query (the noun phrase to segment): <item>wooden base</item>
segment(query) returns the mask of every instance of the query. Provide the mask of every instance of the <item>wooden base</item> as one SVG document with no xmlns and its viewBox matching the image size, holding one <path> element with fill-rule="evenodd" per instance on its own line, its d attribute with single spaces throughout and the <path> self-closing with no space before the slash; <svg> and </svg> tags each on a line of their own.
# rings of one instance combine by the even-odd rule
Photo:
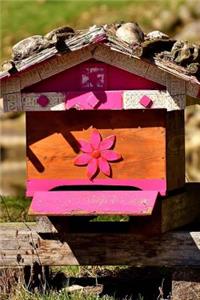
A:
<svg viewBox="0 0 200 300">
<path fill-rule="evenodd" d="M 200 184 L 191 184 L 187 183 L 184 191 L 166 198 L 155 209 L 151 217 L 134 217 L 128 222 L 91 222 L 91 217 L 51 217 L 50 221 L 31 224 L 13 223 L 0 224 L 0 242 L 1 266 L 15 266 L 32 264 L 35 261 L 43 265 L 121 265 L 144 266 L 196 266 L 200 267 L 200 232 L 198 227 L 196 231 L 185 231 L 169 232 L 161 235 L 160 233 L 178 227 L 188 224 L 198 218 L 200 213 L 200 202 L 199 200 Z"/>
<path fill-rule="evenodd" d="M 32 265 L 35 261 L 40 264 L 49 266 L 74 265 L 118 265 L 141 266 L 169 266 L 167 267 L 181 266 L 200 267 L 200 231 L 180 231 L 168 233 L 151 238 L 141 239 L 139 235 L 119 233 L 62 233 L 62 237 L 58 232 L 40 233 L 36 233 L 37 225 L 33 224 L 11 223 L 0 224 L 0 250 L 1 258 L 0 265 L 5 267 L 8 266 L 19 266 Z"/>
</svg>

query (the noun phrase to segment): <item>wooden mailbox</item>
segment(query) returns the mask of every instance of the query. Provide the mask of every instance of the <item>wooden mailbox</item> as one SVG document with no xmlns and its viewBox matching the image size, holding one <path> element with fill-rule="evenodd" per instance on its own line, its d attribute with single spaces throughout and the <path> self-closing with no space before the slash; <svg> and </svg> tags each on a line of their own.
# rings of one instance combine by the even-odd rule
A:
<svg viewBox="0 0 200 300">
<path fill-rule="evenodd" d="M 28 213 L 33 215 L 64 216 L 117 215 L 144 216 L 151 215 L 156 203 L 166 197 L 170 191 L 183 189 L 185 182 L 184 121 L 185 95 L 199 98 L 200 84 L 196 76 L 185 74 L 159 61 L 143 58 L 132 46 L 113 37 L 105 27 L 95 27 L 65 41 L 67 49 L 61 53 L 55 46 L 35 53 L 15 63 L 15 71 L 10 70 L 1 74 L 2 91 L 5 111 L 26 111 L 27 159 L 27 196 L 34 197 Z"/>
</svg>

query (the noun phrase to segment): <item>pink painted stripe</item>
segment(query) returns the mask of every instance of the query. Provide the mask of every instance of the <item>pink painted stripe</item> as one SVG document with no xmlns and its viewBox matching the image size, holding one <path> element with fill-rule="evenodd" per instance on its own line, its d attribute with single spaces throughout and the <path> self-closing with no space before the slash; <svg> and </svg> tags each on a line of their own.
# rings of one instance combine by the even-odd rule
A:
<svg viewBox="0 0 200 300">
<path fill-rule="evenodd" d="M 94 91 L 92 92 L 68 92 L 66 96 L 66 100 L 65 105 L 66 110 L 74 108 L 82 110 L 94 110 L 92 109 L 109 110 L 113 109 L 115 110 L 119 110 L 123 109 L 122 96 L 122 91 Z"/>
<path fill-rule="evenodd" d="M 65 216 L 78 216 L 82 215 L 86 216 L 93 215 L 121 215 L 144 216 L 151 215 L 159 192 L 153 191 L 65 191 L 57 192 L 35 192 L 29 211 L 30 216 L 31 215 Z"/>
<path fill-rule="evenodd" d="M 86 179 L 80 180 L 69 180 L 59 179 L 55 180 L 51 179 L 34 179 L 28 180 L 26 184 L 27 188 L 26 194 L 28 197 L 32 197 L 36 191 L 47 191 L 51 190 L 56 187 L 63 186 L 75 186 L 79 185 L 82 186 L 86 185 L 90 186 L 94 185 L 117 186 L 117 185 L 121 186 L 125 186 L 136 187 L 142 190 L 148 190 L 152 191 L 153 190 L 158 191 L 162 196 L 166 195 L 166 182 L 165 180 L 157 179 L 147 179 L 119 180 L 111 179 L 107 178 L 109 179 L 94 179 L 91 183 L 91 181 Z"/>
</svg>

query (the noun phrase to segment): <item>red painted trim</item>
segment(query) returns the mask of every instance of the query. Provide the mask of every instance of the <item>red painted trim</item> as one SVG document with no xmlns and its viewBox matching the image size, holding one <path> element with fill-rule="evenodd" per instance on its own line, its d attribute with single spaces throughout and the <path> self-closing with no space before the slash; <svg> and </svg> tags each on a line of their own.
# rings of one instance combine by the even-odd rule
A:
<svg viewBox="0 0 200 300">
<path fill-rule="evenodd" d="M 27 189 L 26 194 L 28 197 L 32 197 L 36 191 L 47 191 L 51 190 L 56 187 L 63 186 L 76 186 L 78 185 L 83 186 L 87 185 L 89 186 L 96 185 L 115 186 L 123 186 L 136 187 L 142 190 L 158 191 L 162 196 L 166 195 L 166 182 L 165 180 L 157 179 L 151 179 L 147 180 L 143 179 L 123 180 L 117 180 L 111 179 L 107 178 L 109 179 L 94 179 L 92 182 L 88 179 L 78 180 L 69 180 L 59 179 L 55 180 L 49 179 L 32 179 L 27 181 L 26 186 L 27 184 Z"/>
<path fill-rule="evenodd" d="M 53 191 L 51 192 L 36 192 L 33 199 L 29 210 L 29 214 L 34 215 L 63 216 L 78 216 L 82 215 L 86 216 L 93 215 L 121 215 L 144 216 L 151 215 L 158 195 L 158 191 L 93 191 L 91 194 L 91 191 Z"/>
</svg>

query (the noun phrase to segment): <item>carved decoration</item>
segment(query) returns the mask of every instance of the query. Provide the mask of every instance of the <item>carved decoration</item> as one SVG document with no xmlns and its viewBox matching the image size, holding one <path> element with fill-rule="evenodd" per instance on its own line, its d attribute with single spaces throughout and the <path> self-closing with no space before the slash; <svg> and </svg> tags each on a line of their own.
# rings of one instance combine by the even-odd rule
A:
<svg viewBox="0 0 200 300">
<path fill-rule="evenodd" d="M 116 140 L 116 136 L 114 135 L 108 137 L 103 139 L 102 138 L 98 130 L 94 128 L 89 142 L 84 140 L 78 140 L 80 146 L 80 150 L 84 153 L 79 154 L 75 159 L 73 163 L 77 166 L 87 166 L 87 177 L 91 180 L 100 172 L 109 177 L 111 177 L 111 167 L 109 162 L 117 161 L 121 159 L 121 155 L 118 153 L 112 150 Z"/>
<path fill-rule="evenodd" d="M 22 111 L 21 103 L 22 105 L 21 98 L 21 93 L 12 93 L 14 94 L 10 94 L 4 95 L 3 101 L 4 99 L 4 111 L 7 112 L 11 111 L 15 112 L 18 111 Z"/>
<path fill-rule="evenodd" d="M 64 93 L 54 93 L 48 92 L 50 93 L 43 93 L 42 95 L 40 94 L 34 93 L 22 94 L 22 109 L 25 111 L 29 111 L 54 110 L 65 110 L 65 104 L 64 106 L 65 98 L 66 97 Z M 48 101 L 45 101 L 46 105 L 41 105 L 40 100 L 39 102 L 40 97 L 42 97 L 46 99 L 48 99 Z"/>
<path fill-rule="evenodd" d="M 86 65 L 82 67 L 81 72 L 81 87 L 84 89 L 98 89 L 96 90 L 102 89 L 106 89 L 106 70 L 105 66 L 99 66 L 96 64 L 93 65 L 89 64 L 91 65 Z"/>
<path fill-rule="evenodd" d="M 39 96 L 39 98 L 37 100 L 37 102 L 40 106 L 45 107 L 48 105 L 49 101 L 48 97 L 44 95 L 43 95 Z"/>
<path fill-rule="evenodd" d="M 185 108 L 185 101 L 183 100 L 183 96 L 182 94 L 173 96 L 168 93 L 170 92 L 159 90 L 136 90 L 132 91 L 125 91 L 123 94 L 123 108 L 126 109 L 144 109 L 144 107 L 141 102 L 141 100 L 144 96 L 149 97 L 152 101 L 151 109 L 157 108 L 161 108 L 166 109 L 169 111 L 176 110 L 180 110 Z"/>
<path fill-rule="evenodd" d="M 123 92 L 123 109 L 144 109 L 144 107 L 153 109 L 156 108 L 161 108 L 166 109 L 169 111 L 176 110 L 180 110 L 185 108 L 185 95 L 183 91 L 181 95 L 181 87 L 177 88 L 178 89 L 171 90 L 171 95 L 168 91 L 160 90 L 135 90 L 127 91 Z M 67 101 L 67 93 L 60 93 L 48 92 L 43 94 L 37 93 L 25 93 L 21 95 L 20 93 L 15 93 L 4 95 L 4 103 L 5 111 L 50 111 L 48 110 L 56 111 L 60 111 L 72 108 Z M 89 99 L 91 103 L 85 103 L 84 109 L 95 109 L 96 102 L 94 102 L 98 100 Z M 41 105 L 38 101 L 40 96 L 48 98 L 48 103 L 45 105 Z M 143 96 L 150 98 L 153 103 L 147 103 L 143 105 Z M 173 91 L 180 91 L 180 94 L 176 94 L 172 95 Z M 112 106 L 105 109 L 116 109 Z M 73 105 L 76 109 L 82 109 Z M 13 99 L 17 99 L 15 104 Z M 8 105 L 5 101 L 9 101 Z"/>
</svg>

